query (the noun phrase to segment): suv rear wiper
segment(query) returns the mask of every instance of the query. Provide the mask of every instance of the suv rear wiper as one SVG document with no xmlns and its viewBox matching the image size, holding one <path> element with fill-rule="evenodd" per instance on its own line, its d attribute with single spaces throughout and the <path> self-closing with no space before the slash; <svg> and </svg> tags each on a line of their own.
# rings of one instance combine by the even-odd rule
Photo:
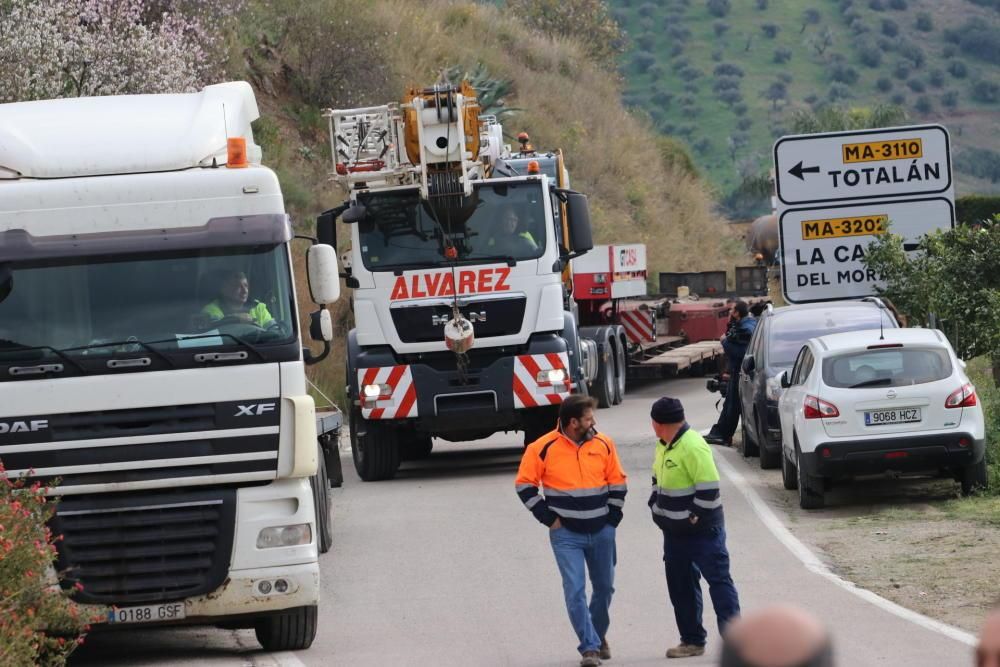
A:
<svg viewBox="0 0 1000 667">
<path fill-rule="evenodd" d="M 850 389 L 857 388 L 861 388 L 871 386 L 877 386 L 884 383 L 891 384 L 892 380 L 891 378 L 878 378 L 862 382 L 849 386 Z"/>
<path fill-rule="evenodd" d="M 50 346 L 28 346 L 17 342 L 4 339 L 0 339 L 0 349 L 15 350 L 19 352 L 23 352 L 45 350 L 50 352 L 79 371 L 80 374 L 84 375 L 88 374 L 85 368 L 62 351 Z M 26 374 L 24 369 L 20 367 L 10 367 L 7 372 L 11 375 L 21 375 Z M 38 372 L 60 372 L 62 369 L 58 365 L 54 365 Z"/>
</svg>

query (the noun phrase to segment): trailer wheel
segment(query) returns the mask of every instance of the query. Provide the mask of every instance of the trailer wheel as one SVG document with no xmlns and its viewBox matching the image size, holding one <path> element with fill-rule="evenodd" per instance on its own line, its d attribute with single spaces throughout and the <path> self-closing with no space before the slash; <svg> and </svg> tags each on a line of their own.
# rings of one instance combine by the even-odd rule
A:
<svg viewBox="0 0 1000 667">
<path fill-rule="evenodd" d="M 260 618 L 255 621 L 254 628 L 258 641 L 266 651 L 304 650 L 310 647 L 316 635 L 318 611 L 317 605 L 289 609 L 280 613 Z"/>
<path fill-rule="evenodd" d="M 318 469 L 316 474 L 311 480 L 314 495 L 315 505 L 317 540 L 318 549 L 320 553 L 327 553 L 331 547 L 333 540 L 330 513 L 329 480 L 325 458 L 320 450 L 318 461 Z"/>
<path fill-rule="evenodd" d="M 598 371 L 593 384 L 593 395 L 597 400 L 599 408 L 604 408 L 611 407 L 614 403 L 616 383 L 614 369 L 615 371 L 615 362 L 613 357 L 614 351 L 606 340 L 604 344 L 604 354 L 599 356 Z"/>
<path fill-rule="evenodd" d="M 615 384 L 614 405 L 620 404 L 624 401 L 624 397 L 626 386 L 627 367 L 626 354 L 624 343 L 621 339 L 617 338 L 612 339 L 615 357 Z"/>
<path fill-rule="evenodd" d="M 352 455 L 357 473 L 363 481 L 375 481 L 391 479 L 395 476 L 400 460 L 398 431 L 390 426 L 377 420 L 364 420 L 356 407 L 352 412 L 351 428 L 353 444 Z M 365 433 L 358 433 L 357 429 L 363 425 Z"/>
</svg>

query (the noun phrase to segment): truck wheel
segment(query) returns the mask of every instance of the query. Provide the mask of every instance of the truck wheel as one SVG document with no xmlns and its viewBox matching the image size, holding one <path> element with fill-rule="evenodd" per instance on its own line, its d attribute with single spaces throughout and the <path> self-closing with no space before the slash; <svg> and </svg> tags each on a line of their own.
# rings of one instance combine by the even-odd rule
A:
<svg viewBox="0 0 1000 667">
<path fill-rule="evenodd" d="M 331 547 L 333 542 L 332 529 L 330 518 L 330 511 L 329 480 L 325 458 L 321 450 L 318 460 L 318 467 L 317 474 L 311 479 L 315 502 L 317 541 L 318 548 L 320 553 L 327 553 Z"/>
<path fill-rule="evenodd" d="M 258 641 L 266 651 L 304 650 L 310 647 L 316 635 L 318 610 L 317 605 L 312 605 L 290 609 L 279 613 L 258 619 L 254 622 L 254 629 Z"/>
<path fill-rule="evenodd" d="M 978 463 L 963 467 L 960 483 L 963 497 L 973 494 L 978 490 L 985 490 L 988 485 L 988 474 L 987 465 L 985 457 Z"/>
<path fill-rule="evenodd" d="M 823 479 L 810 475 L 805 472 L 801 462 L 801 456 L 797 450 L 797 458 L 796 462 L 799 503 L 800 508 L 808 510 L 821 508 L 825 505 Z"/>
<path fill-rule="evenodd" d="M 599 357 L 598 372 L 593 384 L 593 395 L 597 400 L 598 404 L 598 408 L 603 408 L 612 407 L 615 394 L 615 385 L 613 349 L 607 349 L 605 355 Z"/>
<path fill-rule="evenodd" d="M 613 347 L 615 354 L 615 391 L 613 403 L 616 405 L 623 403 L 626 386 L 627 372 L 626 352 L 622 341 L 616 338 L 613 342 Z"/>
<path fill-rule="evenodd" d="M 354 443 L 352 454 L 356 470 L 363 481 L 376 481 L 390 479 L 394 477 L 399 466 L 400 458 L 398 435 L 397 430 L 377 420 L 369 420 L 364 422 L 365 434 L 358 433 L 353 437 Z M 351 420 L 352 435 L 362 419 L 359 410 L 355 409 L 358 414 Z"/>
</svg>

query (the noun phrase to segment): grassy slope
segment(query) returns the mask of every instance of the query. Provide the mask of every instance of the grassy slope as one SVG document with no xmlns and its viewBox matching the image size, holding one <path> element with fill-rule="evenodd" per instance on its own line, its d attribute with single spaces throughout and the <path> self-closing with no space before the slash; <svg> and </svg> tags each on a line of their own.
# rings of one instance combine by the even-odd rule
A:
<svg viewBox="0 0 1000 667">
<path fill-rule="evenodd" d="M 330 82 L 330 93 L 320 104 L 335 107 L 382 103 L 401 96 L 406 84 L 428 85 L 442 69 L 456 63 L 470 70 L 482 61 L 494 77 L 512 80 L 515 91 L 506 104 L 525 110 L 506 126 L 510 136 L 522 129 L 530 131 L 537 146 L 564 148 L 575 187 L 590 195 L 597 242 L 646 242 L 652 271 L 731 268 L 742 253 L 742 244 L 713 212 L 712 198 L 701 183 L 664 165 L 656 146 L 655 132 L 622 109 L 618 80 L 586 61 L 577 44 L 531 33 L 492 6 L 442 0 L 415 3 L 405 0 L 289 0 L 278 7 L 273 3 L 252 3 L 229 74 L 248 78 L 256 88 L 263 117 L 257 124 L 257 135 L 264 148 L 265 161 L 278 172 L 290 211 L 302 229 L 309 230 L 315 214 L 342 201 L 345 195 L 327 181 L 329 149 L 317 105 L 304 101 L 300 77 L 308 71 L 313 78 L 324 76 L 324 68 L 316 66 L 317 58 L 329 57 L 328 68 L 341 68 L 343 76 Z M 339 401 L 343 384 L 343 345 L 341 340 L 331 360 L 313 368 L 312 376 L 324 390 Z M 350 326 L 346 295 L 337 309 L 343 333 Z M 375 71 L 365 65 L 375 60 L 385 66 Z"/>
<path fill-rule="evenodd" d="M 722 61 L 737 64 L 746 72 L 741 88 L 752 122 L 749 146 L 741 151 L 736 160 L 754 158 L 765 168 L 770 165 L 770 145 L 785 129 L 794 108 L 809 108 L 804 101 L 810 94 L 825 100 L 831 84 L 828 62 L 830 53 L 843 54 L 860 76 L 845 104 L 862 105 L 889 102 L 895 92 L 905 93 L 905 107 L 914 122 L 943 122 L 952 132 L 957 150 L 973 146 L 996 147 L 995 129 L 1000 122 L 1000 105 L 983 105 L 968 97 L 970 82 L 976 75 L 1000 81 L 1000 68 L 959 54 L 954 59 L 964 60 L 971 74 L 966 80 L 956 80 L 946 73 L 942 88 L 927 84 L 925 93 L 933 102 L 932 112 L 920 113 L 913 106 L 919 96 L 893 74 L 893 65 L 901 58 L 895 53 L 885 53 L 880 67 L 873 69 L 863 65 L 853 47 L 856 39 L 843 21 L 836 0 L 770 0 L 768 9 L 760 11 L 752 0 L 733 0 L 731 12 L 722 20 L 709 14 L 704 2 L 687 3 L 677 0 L 643 4 L 640 0 L 610 0 L 631 38 L 631 52 L 624 57 L 627 80 L 626 99 L 651 113 L 661 127 L 674 134 L 691 130 L 683 136 L 691 146 L 707 138 L 711 146 L 694 152 L 696 161 L 723 190 L 729 190 L 739 179 L 736 165 L 726 151 L 726 140 L 736 129 L 737 116 L 714 96 L 712 89 L 713 51 L 722 51 Z M 943 29 L 958 27 L 971 17 L 1000 27 L 1000 14 L 962 0 L 908 0 L 908 10 L 873 12 L 866 1 L 856 0 L 854 7 L 872 29 L 865 39 L 876 40 L 883 17 L 892 20 L 900 26 L 900 35 L 921 44 L 928 62 L 908 76 L 927 81 L 928 70 L 945 67 Z M 638 39 L 651 30 L 658 36 L 652 51 L 665 72 L 659 81 L 637 70 L 630 58 L 639 48 Z M 694 108 L 684 109 L 677 101 L 686 94 L 675 64 L 684 58 L 703 75 L 695 81 Z M 777 111 L 760 93 L 782 72 L 792 75 L 787 103 L 779 103 Z M 681 55 L 670 57 L 674 42 L 666 36 L 669 16 L 683 16 L 682 25 L 692 32 Z M 823 57 L 803 42 L 826 25 L 834 31 L 834 42 Z M 997 186 L 961 174 L 958 179 L 959 193 L 996 191 Z M 800 18 L 805 8 L 817 8 L 823 16 L 822 24 L 807 27 L 803 34 Z M 933 16 L 934 29 L 927 34 L 913 29 L 916 13 L 924 10 Z M 660 109 L 649 99 L 657 89 L 674 93 L 674 99 L 668 109 Z M 962 95 L 957 109 L 949 112 L 939 101 L 942 93 L 954 89 Z M 771 59 L 776 48 L 788 48 L 794 53 L 790 62 L 777 66 Z M 776 39 L 767 39 L 759 27 L 766 22 L 781 26 Z M 882 76 L 894 81 L 892 92 L 878 92 L 874 83 Z M 731 26 L 722 39 L 715 36 L 712 24 L 721 20 Z M 640 17 L 639 8 L 646 4 L 655 8 L 649 18 Z M 747 35 L 753 35 L 750 49 L 746 51 Z"/>
</svg>

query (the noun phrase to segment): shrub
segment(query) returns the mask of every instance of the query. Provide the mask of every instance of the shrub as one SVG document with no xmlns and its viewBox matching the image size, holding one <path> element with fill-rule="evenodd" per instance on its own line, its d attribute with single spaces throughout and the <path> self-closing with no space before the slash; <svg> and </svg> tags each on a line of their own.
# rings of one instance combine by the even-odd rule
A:
<svg viewBox="0 0 1000 667">
<path fill-rule="evenodd" d="M 767 9 L 769 4 L 768 0 L 756 0 L 756 7 L 758 10 L 763 11 Z"/>
<path fill-rule="evenodd" d="M 651 66 L 647 69 L 647 73 L 653 81 L 657 81 L 661 79 L 666 73 L 666 69 L 661 63 L 657 62 Z"/>
<path fill-rule="evenodd" d="M 722 21 L 717 21 L 712 24 L 714 34 L 717 37 L 721 37 L 730 29 L 730 25 Z"/>
<path fill-rule="evenodd" d="M 777 35 L 780 30 L 780 26 L 772 23 L 765 23 L 760 26 L 761 30 L 766 37 L 770 39 L 775 39 Z"/>
<path fill-rule="evenodd" d="M 728 63 L 723 63 L 718 65 L 714 68 L 713 73 L 716 76 L 733 76 L 742 78 L 745 74 L 742 68 L 734 64 Z"/>
<path fill-rule="evenodd" d="M 650 98 L 653 103 L 662 108 L 668 108 L 675 97 L 672 93 L 662 90 L 657 90 Z"/>
<path fill-rule="evenodd" d="M 738 103 L 732 107 L 732 111 L 739 117 L 745 116 L 748 112 L 749 108 L 745 103 Z"/>
<path fill-rule="evenodd" d="M 885 11 L 885 6 L 881 0 L 869 0 L 869 6 L 872 10 L 880 12 Z"/>
<path fill-rule="evenodd" d="M 990 63 L 1000 62 L 1000 32 L 990 25 L 980 22 L 969 22 L 962 27 L 959 45 L 963 52 Z"/>
<path fill-rule="evenodd" d="M 639 48 L 644 51 L 652 51 L 655 47 L 658 40 L 656 35 L 647 32 L 638 36 L 635 41 Z"/>
<path fill-rule="evenodd" d="M 908 87 L 914 92 L 919 93 L 923 93 L 926 88 L 924 83 L 918 78 L 912 78 L 907 83 Z"/>
<path fill-rule="evenodd" d="M 919 96 L 915 103 L 915 107 L 918 112 L 925 114 L 930 113 L 933 109 L 933 105 L 929 97 L 924 95 Z"/>
<path fill-rule="evenodd" d="M 930 14 L 926 12 L 919 12 L 916 16 L 915 25 L 916 29 L 923 32 L 931 32 L 933 29 L 933 20 Z"/>
<path fill-rule="evenodd" d="M 729 12 L 731 8 L 731 4 L 730 0 L 707 0 L 706 6 L 709 12 L 713 15 L 720 18 L 726 16 Z"/>
<path fill-rule="evenodd" d="M 815 105 L 819 100 L 818 95 L 812 93 L 803 98 L 803 101 L 810 105 Z"/>
<path fill-rule="evenodd" d="M 822 16 L 818 10 L 814 8 L 807 8 L 802 13 L 800 20 L 801 25 L 800 34 L 805 31 L 806 27 L 810 25 L 816 25 L 822 20 Z"/>
<path fill-rule="evenodd" d="M 906 102 L 906 96 L 902 93 L 894 93 L 890 99 L 893 104 L 897 106 L 904 106 Z"/>
<path fill-rule="evenodd" d="M 720 50 L 716 50 L 711 53 L 711 58 L 713 62 L 721 62 L 724 56 L 723 52 Z"/>
<path fill-rule="evenodd" d="M 942 48 L 942 56 L 945 58 L 951 58 L 955 56 L 957 52 L 956 46 L 952 44 L 948 44 Z"/>
<path fill-rule="evenodd" d="M 899 28 L 898 24 L 890 19 L 883 19 L 881 22 L 881 33 L 887 37 L 896 37 L 899 33 Z"/>
<path fill-rule="evenodd" d="M 897 50 L 900 55 L 910 61 L 915 68 L 920 68 L 924 65 L 926 58 L 924 51 L 920 46 L 913 42 L 906 41 L 899 44 Z"/>
<path fill-rule="evenodd" d="M 792 82 L 793 78 L 792 74 L 786 71 L 778 72 L 777 78 L 786 84 L 790 84 Z"/>
<path fill-rule="evenodd" d="M 690 82 L 702 76 L 701 72 L 697 69 L 692 67 L 688 67 L 683 69 L 678 73 L 681 78 L 685 81 Z"/>
<path fill-rule="evenodd" d="M 676 57 L 683 53 L 684 49 L 684 44 L 681 42 L 674 42 L 669 51 L 669 56 L 672 58 Z"/>
<path fill-rule="evenodd" d="M 859 58 L 864 65 L 870 68 L 877 68 L 881 65 L 882 59 L 882 51 L 874 45 L 868 44 L 863 44 L 858 50 Z"/>
<path fill-rule="evenodd" d="M 957 91 L 951 90 L 943 93 L 940 98 L 942 105 L 948 108 L 953 108 L 957 107 L 959 99 L 959 95 Z"/>
<path fill-rule="evenodd" d="M 681 26 L 674 26 L 667 30 L 667 35 L 671 40 L 683 42 L 688 40 L 691 36 L 690 30 Z"/>
<path fill-rule="evenodd" d="M 745 117 L 738 119 L 736 123 L 737 128 L 742 131 L 747 131 L 752 127 L 753 123 L 752 119 Z"/>
<path fill-rule="evenodd" d="M 911 71 L 911 67 L 909 63 L 905 61 L 898 61 L 895 65 L 893 71 L 894 75 L 899 79 L 906 79 L 910 75 Z"/>
<path fill-rule="evenodd" d="M 1000 85 L 996 82 L 983 79 L 972 83 L 971 94 L 973 99 L 980 102 L 992 104 L 1000 101 Z"/>
<path fill-rule="evenodd" d="M 880 77 L 876 82 L 876 88 L 881 92 L 888 92 L 892 89 L 893 85 L 892 80 L 885 77 Z"/>
<path fill-rule="evenodd" d="M 685 92 L 691 94 L 697 94 L 699 90 L 698 84 L 691 82 L 687 82 L 681 87 Z"/>
<path fill-rule="evenodd" d="M 846 84 L 853 84 L 858 80 L 859 76 L 857 72 L 854 68 L 842 63 L 838 63 L 833 66 L 830 71 L 831 77 L 834 81 L 840 82 Z"/>
<path fill-rule="evenodd" d="M 608 4 L 602 0 L 575 0 L 571 3 L 560 0 L 506 0 L 505 8 L 530 26 L 550 35 L 576 38 L 586 49 L 588 55 L 596 62 L 607 69 L 613 69 L 617 64 L 617 58 L 625 48 L 625 37 L 619 25 L 609 12 Z M 356 44 L 356 32 L 352 32 L 343 39 L 326 41 L 326 48 L 338 57 L 343 49 L 331 48 L 331 44 Z M 353 16 L 349 22 L 341 19 L 337 22 L 347 25 L 350 30 L 356 31 L 354 24 L 358 19 Z M 646 3 L 656 10 L 655 3 Z M 313 26 L 313 31 L 324 35 Z M 645 5 L 639 8 L 641 14 Z"/>
<path fill-rule="evenodd" d="M 737 77 L 731 76 L 723 76 L 714 79 L 712 85 L 713 90 L 717 92 L 734 89 L 738 90 L 741 84 L 741 80 Z"/>
<path fill-rule="evenodd" d="M 730 89 L 721 91 L 717 95 L 718 99 L 727 105 L 732 106 L 742 101 L 743 99 L 742 95 L 739 90 Z"/>
<path fill-rule="evenodd" d="M 907 0 L 888 0 L 888 5 L 891 9 L 899 11 L 905 11 L 908 7 Z"/>
<path fill-rule="evenodd" d="M 647 51 L 638 51 L 632 55 L 632 64 L 641 72 L 645 73 L 657 60 L 656 56 L 652 53 Z"/>
<path fill-rule="evenodd" d="M 82 634 L 89 629 L 88 623 L 99 620 L 98 616 L 83 619 L 79 609 L 62 589 L 50 587 L 46 574 L 55 563 L 57 536 L 53 536 L 46 524 L 54 511 L 54 505 L 47 500 L 46 488 L 37 483 L 29 485 L 22 479 L 11 481 L 0 463 L 0 665 L 62 665 L 71 652 L 84 641 Z"/>
<path fill-rule="evenodd" d="M 783 47 L 774 50 L 772 61 L 777 64 L 783 64 L 789 62 L 791 59 L 793 54 L 791 49 Z"/>
<path fill-rule="evenodd" d="M 637 12 L 639 16 L 646 17 L 650 17 L 654 15 L 657 10 L 657 5 L 654 3 L 648 2 L 643 4 L 638 8 Z"/>
<path fill-rule="evenodd" d="M 948 65 L 948 71 L 955 79 L 965 79 L 968 73 L 968 69 L 965 63 L 960 60 L 953 60 Z"/>
</svg>

